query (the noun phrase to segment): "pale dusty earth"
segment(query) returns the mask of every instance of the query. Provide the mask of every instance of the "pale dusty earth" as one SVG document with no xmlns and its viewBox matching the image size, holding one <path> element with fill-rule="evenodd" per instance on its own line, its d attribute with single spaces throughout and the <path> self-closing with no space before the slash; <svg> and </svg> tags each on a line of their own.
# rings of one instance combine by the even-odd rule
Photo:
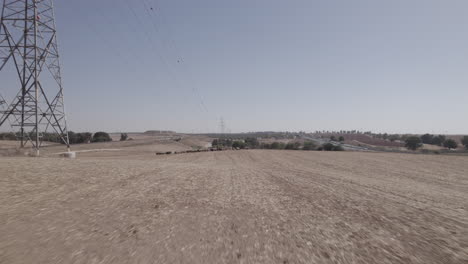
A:
<svg viewBox="0 0 468 264">
<path fill-rule="evenodd" d="M 379 153 L 253 150 L 212 152 L 158 156 L 148 150 L 137 155 L 123 155 L 110 152 L 93 155 L 84 153 L 73 160 L 53 156 L 36 158 L 22 157 L 0 157 L 0 263 L 10 264 L 21 263 L 305 263 L 468 263 L 468 157 Z"/>
</svg>

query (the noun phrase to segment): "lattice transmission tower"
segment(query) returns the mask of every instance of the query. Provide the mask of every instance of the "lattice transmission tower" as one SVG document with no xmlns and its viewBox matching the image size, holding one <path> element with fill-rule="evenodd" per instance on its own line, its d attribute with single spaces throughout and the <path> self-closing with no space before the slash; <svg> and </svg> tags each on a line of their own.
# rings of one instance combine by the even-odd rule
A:
<svg viewBox="0 0 468 264">
<path fill-rule="evenodd" d="M 17 86 L 7 87 L 4 81 L 0 81 L 0 93 L 7 90 L 18 92 L 5 109 L 0 109 L 0 127 L 8 123 L 17 130 L 18 137 L 20 141 L 21 147 L 25 147 L 29 142 L 39 155 L 39 149 L 43 145 L 44 135 L 51 133 L 69 148 L 69 142 L 64 104 L 62 80 L 61 76 L 53 0 L 4 0 L 0 21 L 0 73 L 5 70 L 7 65 L 13 65 L 12 71 L 17 82 Z"/>
</svg>

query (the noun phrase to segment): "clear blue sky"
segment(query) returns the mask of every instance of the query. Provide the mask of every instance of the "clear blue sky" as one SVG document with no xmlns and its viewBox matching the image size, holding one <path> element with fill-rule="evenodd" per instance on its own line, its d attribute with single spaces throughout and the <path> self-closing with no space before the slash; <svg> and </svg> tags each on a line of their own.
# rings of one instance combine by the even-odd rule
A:
<svg viewBox="0 0 468 264">
<path fill-rule="evenodd" d="M 223 116 L 227 126 L 232 132 L 273 130 L 282 131 L 349 130 L 353 129 L 405 133 L 468 133 L 468 0 L 395 0 L 389 1 L 367 0 L 281 0 L 80 0 L 76 1 L 55 1 L 66 93 L 66 103 L 70 128 L 75 131 L 143 131 L 153 129 L 166 129 L 184 132 L 219 132 L 219 118 Z"/>
</svg>

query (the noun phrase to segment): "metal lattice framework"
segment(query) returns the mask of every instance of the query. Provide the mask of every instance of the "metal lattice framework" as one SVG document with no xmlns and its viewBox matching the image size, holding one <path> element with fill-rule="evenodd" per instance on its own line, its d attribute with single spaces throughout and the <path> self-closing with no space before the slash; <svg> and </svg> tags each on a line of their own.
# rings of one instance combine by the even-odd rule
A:
<svg viewBox="0 0 468 264">
<path fill-rule="evenodd" d="M 23 148 L 29 141 L 38 153 L 43 141 L 43 135 L 50 132 L 54 133 L 69 147 L 69 143 L 64 104 L 63 91 L 56 32 L 53 0 L 4 0 L 0 22 L 0 73 L 8 63 L 14 64 L 14 70 L 19 82 L 19 92 L 5 110 L 1 111 L 0 127 L 9 120 L 12 126 L 19 128 L 19 138 Z M 41 81 L 47 78 L 53 80 L 44 87 Z M 1 84 L 0 89 L 18 89 Z M 54 97 L 48 97 L 48 93 Z"/>
</svg>

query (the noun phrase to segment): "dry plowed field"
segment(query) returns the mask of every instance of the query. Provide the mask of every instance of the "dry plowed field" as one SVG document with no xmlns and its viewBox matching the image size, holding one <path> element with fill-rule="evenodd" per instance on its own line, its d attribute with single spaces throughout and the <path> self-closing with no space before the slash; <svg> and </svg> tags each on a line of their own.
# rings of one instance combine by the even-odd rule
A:
<svg viewBox="0 0 468 264">
<path fill-rule="evenodd" d="M 250 150 L 160 156 L 110 157 L 82 157 L 75 160 L 52 158 L 0 158 L 0 263 L 239 263 L 419 263 L 423 264 L 468 263 L 468 157 L 375 153 L 282 151 Z"/>
</svg>

